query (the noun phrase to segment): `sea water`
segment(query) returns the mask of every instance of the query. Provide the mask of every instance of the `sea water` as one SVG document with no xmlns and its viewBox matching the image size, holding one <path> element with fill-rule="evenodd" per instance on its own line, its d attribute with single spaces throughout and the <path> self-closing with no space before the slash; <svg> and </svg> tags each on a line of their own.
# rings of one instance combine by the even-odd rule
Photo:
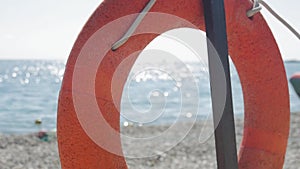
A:
<svg viewBox="0 0 300 169">
<path fill-rule="evenodd" d="M 167 123 L 171 123 L 179 119 L 188 121 L 195 118 L 194 107 L 195 99 L 198 104 L 197 111 L 198 109 L 197 119 L 204 118 L 211 114 L 212 110 L 210 94 L 209 77 L 206 67 L 198 63 L 189 62 L 183 67 L 179 64 L 158 63 L 158 65 L 149 65 L 149 67 L 161 67 L 176 72 L 172 75 L 158 69 L 150 69 L 134 74 L 130 74 L 124 89 L 121 106 L 121 125 L 157 125 Z M 57 108 L 58 96 L 64 72 L 65 63 L 62 61 L 32 60 L 0 60 L 0 133 L 29 133 L 41 130 L 55 130 L 56 126 Z M 231 70 L 232 87 L 234 110 L 236 116 L 243 115 L 244 111 L 242 91 L 238 75 L 232 63 Z M 291 110 L 293 112 L 300 112 L 300 100 L 289 83 Z M 300 62 L 286 62 L 285 65 L 288 78 L 295 72 L 300 72 Z M 42 125 L 35 125 L 35 119 L 42 119 Z M 185 90 L 181 90 L 181 85 L 186 85 Z M 140 116 L 135 115 L 140 112 Z M 197 87 L 195 91 L 195 83 Z M 182 100 L 185 100 L 183 105 Z M 180 116 L 184 117 L 178 118 Z"/>
</svg>

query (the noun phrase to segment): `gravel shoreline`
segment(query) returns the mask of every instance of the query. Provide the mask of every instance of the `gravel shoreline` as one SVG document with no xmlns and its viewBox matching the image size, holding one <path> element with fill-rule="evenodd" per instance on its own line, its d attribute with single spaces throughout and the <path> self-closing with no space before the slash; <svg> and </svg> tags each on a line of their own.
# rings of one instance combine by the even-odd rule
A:
<svg viewBox="0 0 300 169">
<path fill-rule="evenodd" d="M 183 169 L 187 168 L 192 169 L 197 168 L 216 169 L 216 162 L 214 140 L 213 136 L 204 143 L 199 143 L 199 135 L 203 125 L 202 121 L 195 124 L 187 136 L 177 145 L 169 151 L 159 153 L 161 154 L 153 157 L 136 159 L 127 158 L 126 160 L 130 169 L 164 169 L 168 168 L 173 169 Z M 49 141 L 42 141 L 34 134 L 29 135 L 0 135 L 0 169 L 56 169 L 60 168 L 57 146 L 57 143 L 55 134 L 49 136 Z M 289 142 L 285 162 L 284 169 L 295 169 L 300 167 L 300 113 L 293 113 L 291 116 L 291 126 Z M 125 135 L 135 137 L 144 137 L 159 133 L 165 130 L 169 126 L 156 126 L 138 127 L 130 126 L 122 129 L 122 133 Z M 137 146 L 132 144 L 123 143 L 124 153 L 127 154 L 143 152 L 158 145 L 141 145 L 137 148 Z M 237 146 L 238 148 L 242 137 L 243 121 L 242 117 L 236 117 Z M 177 138 L 180 131 L 176 131 L 170 136 L 174 138 Z M 163 144 L 169 144 L 168 140 L 164 140 Z M 182 123 L 183 128 L 189 123 Z"/>
</svg>

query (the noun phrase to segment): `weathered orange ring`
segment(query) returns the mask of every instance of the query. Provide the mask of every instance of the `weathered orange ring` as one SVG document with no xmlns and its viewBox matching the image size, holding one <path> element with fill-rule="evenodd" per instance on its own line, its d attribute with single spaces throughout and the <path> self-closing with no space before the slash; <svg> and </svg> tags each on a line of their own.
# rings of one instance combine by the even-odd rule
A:
<svg viewBox="0 0 300 169">
<path fill-rule="evenodd" d="M 283 64 L 279 50 L 274 38 L 263 17 L 259 13 L 249 20 L 246 15 L 246 11 L 252 7 L 251 1 L 246 0 L 225 0 L 226 15 L 229 50 L 230 55 L 238 71 L 242 85 L 245 105 L 245 114 L 244 135 L 239 154 L 239 169 L 267 169 L 282 168 L 285 155 L 289 130 L 289 97 L 286 76 Z M 67 63 L 65 74 L 59 99 L 58 116 L 58 143 L 62 167 L 63 169 L 84 168 L 96 169 L 97 168 L 127 168 L 124 157 L 119 156 L 106 151 L 93 142 L 87 134 L 83 130 L 77 117 L 72 97 L 72 86 L 74 67 L 81 50 L 89 38 L 99 29 L 108 23 L 123 16 L 140 12 L 149 0 L 140 0 L 136 1 L 128 0 L 105 0 L 88 21 L 78 38 L 73 48 Z M 119 128 L 120 112 L 114 107 L 111 92 L 111 82 L 114 71 L 127 55 L 135 51 L 141 50 L 158 35 L 140 35 L 129 39 L 127 43 L 116 51 L 108 52 L 98 69 L 98 73 L 95 80 L 96 90 L 96 95 L 103 99 L 98 100 L 99 108 L 102 109 L 103 115 L 111 126 L 119 132 Z M 200 29 L 204 31 L 204 21 L 202 0 L 174 0 L 170 1 L 162 0 L 158 0 L 150 11 L 170 14 L 183 18 L 195 25 Z M 121 139 L 112 141 L 121 148 Z M 126 32 L 126 28 L 122 30 L 115 28 L 118 34 Z M 173 25 L 169 29 L 181 27 L 179 25 Z M 161 23 L 155 23 L 154 27 L 159 27 Z M 124 78 L 120 88 L 124 85 L 126 78 Z M 131 67 L 124 71 L 128 73 Z M 119 95 L 120 97 L 122 92 L 120 89 Z M 132 61 L 131 66 L 135 63 Z M 100 92 L 103 96 L 98 95 Z"/>
</svg>

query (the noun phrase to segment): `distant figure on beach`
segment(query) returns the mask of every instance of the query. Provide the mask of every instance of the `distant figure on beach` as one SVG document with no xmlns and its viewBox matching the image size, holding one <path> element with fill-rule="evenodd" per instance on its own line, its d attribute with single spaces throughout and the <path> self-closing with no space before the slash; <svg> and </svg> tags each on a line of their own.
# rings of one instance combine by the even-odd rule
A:
<svg viewBox="0 0 300 169">
<path fill-rule="evenodd" d="M 291 77 L 290 81 L 294 88 L 298 96 L 300 97 L 300 73 L 297 73 Z"/>
</svg>

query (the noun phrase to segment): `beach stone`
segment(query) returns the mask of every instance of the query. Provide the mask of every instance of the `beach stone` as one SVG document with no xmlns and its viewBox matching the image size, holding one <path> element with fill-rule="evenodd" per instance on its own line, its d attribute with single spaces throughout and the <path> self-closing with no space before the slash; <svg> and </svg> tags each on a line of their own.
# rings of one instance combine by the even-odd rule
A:
<svg viewBox="0 0 300 169">
<path fill-rule="evenodd" d="M 184 139 L 184 140 L 170 150 L 165 152 L 157 151 L 157 156 L 146 158 L 126 158 L 129 169 L 187 169 L 185 168 L 194 169 L 202 168 L 209 169 L 215 169 L 217 168 L 214 138 L 212 137 L 203 143 L 199 143 L 199 132 L 203 125 L 201 121 L 198 121 L 193 127 L 188 135 Z M 55 134 L 52 134 L 48 142 L 42 141 L 37 138 L 36 134 L 22 135 L 6 135 L 0 134 L 0 169 L 60 169 L 60 164 L 57 145 L 57 139 Z M 285 159 L 284 169 L 295 169 L 300 166 L 300 113 L 293 113 L 291 116 L 291 124 L 290 135 L 287 152 Z M 163 132 L 169 126 L 130 126 L 121 129 L 123 134 L 142 137 Z M 137 154 L 150 148 L 154 149 L 156 145 L 139 145 L 141 150 L 134 149 L 135 145 L 127 143 L 123 145 L 124 153 L 134 150 Z M 239 116 L 236 120 L 237 148 L 239 146 L 242 138 L 243 128 L 243 118 Z M 179 130 L 168 139 L 173 139 L 178 137 Z M 167 139 L 162 144 L 168 145 L 169 143 Z M 183 123 L 182 125 L 188 125 Z"/>
</svg>

